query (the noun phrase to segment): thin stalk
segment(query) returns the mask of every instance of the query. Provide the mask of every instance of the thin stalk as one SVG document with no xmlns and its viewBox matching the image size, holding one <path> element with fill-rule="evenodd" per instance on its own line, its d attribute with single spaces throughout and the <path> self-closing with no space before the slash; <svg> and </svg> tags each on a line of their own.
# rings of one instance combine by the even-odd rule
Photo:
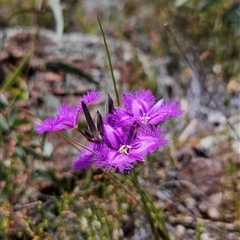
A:
<svg viewBox="0 0 240 240">
<path fill-rule="evenodd" d="M 97 17 L 98 21 L 100 27 L 104 42 L 105 47 L 107 54 L 109 64 L 112 78 L 114 86 L 114 89 L 115 93 L 118 106 L 120 105 L 120 101 L 119 96 L 117 89 L 116 81 L 114 76 L 113 69 L 110 56 L 107 43 L 106 40 L 106 39 L 101 23 L 99 17 Z"/>
<path fill-rule="evenodd" d="M 134 198 L 135 201 L 136 199 L 136 203 L 137 202 L 141 205 L 143 205 L 143 203 L 133 195 L 133 193 L 128 189 L 118 180 L 110 173 L 108 172 L 106 172 L 106 175 L 111 178 L 114 182 L 121 186 L 122 189 L 123 187 L 124 191 L 125 191 Z"/>
<path fill-rule="evenodd" d="M 163 217 L 159 214 L 159 210 L 156 207 L 152 201 L 142 188 L 139 183 L 137 177 L 136 173 L 133 169 L 132 174 L 133 172 L 132 177 L 131 179 L 135 187 L 139 193 L 143 204 L 145 208 L 145 211 L 148 217 L 149 222 L 152 230 L 154 240 L 155 239 L 159 239 L 160 237 L 165 240 L 170 240 L 170 239 Z M 158 224 L 154 224 L 157 220 Z M 153 212 L 154 216 L 152 214 Z"/>
<path fill-rule="evenodd" d="M 76 145 L 70 140 L 61 133 L 59 132 L 53 132 L 55 133 L 61 137 L 67 142 L 74 147 L 79 151 L 81 150 L 79 149 L 78 149 Z"/>
<path fill-rule="evenodd" d="M 25 112 L 29 115 L 33 116 L 33 117 L 38 119 L 42 121 L 42 118 L 41 118 L 27 109 L 23 108 L 20 109 Z"/>
<path fill-rule="evenodd" d="M 82 144 L 76 141 L 73 142 L 73 143 L 78 145 L 83 148 L 94 154 L 96 154 L 96 153 Z"/>
<path fill-rule="evenodd" d="M 150 224 L 153 236 L 153 239 L 159 239 L 158 231 L 157 230 L 155 226 L 153 217 L 152 216 L 151 210 L 148 205 L 144 195 L 143 192 L 143 191 L 138 183 L 137 178 L 137 177 L 134 171 L 133 170 L 132 181 L 132 182 L 140 195 L 142 202 L 142 203 L 144 206 L 144 208 L 148 218 L 148 220 Z"/>
</svg>

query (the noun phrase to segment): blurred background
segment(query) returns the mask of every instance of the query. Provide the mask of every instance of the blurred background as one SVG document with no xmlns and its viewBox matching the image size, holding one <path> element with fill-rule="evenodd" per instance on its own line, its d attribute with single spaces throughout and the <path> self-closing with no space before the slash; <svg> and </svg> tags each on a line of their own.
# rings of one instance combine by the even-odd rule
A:
<svg viewBox="0 0 240 240">
<path fill-rule="evenodd" d="M 158 100 L 162 98 L 169 100 L 178 99 L 185 113 L 182 119 L 171 119 L 163 124 L 171 144 L 159 150 L 142 164 L 136 165 L 140 183 L 159 209 L 164 214 L 167 226 L 172 239 L 240 239 L 240 118 L 239 114 L 240 76 L 239 58 L 240 54 L 240 2 L 235 0 L 178 0 L 172 1 L 120 0 L 75 0 L 67 1 L 47 0 L 11 1 L 1 0 L 0 19 L 0 95 L 1 118 L 0 183 L 0 239 L 151 239 L 151 232 L 144 212 L 132 197 L 119 185 L 101 171 L 93 168 L 75 172 L 71 167 L 72 160 L 79 152 L 56 134 L 50 134 L 39 136 L 35 133 L 34 126 L 41 118 L 53 116 L 61 102 L 77 104 L 77 99 L 89 90 L 99 90 L 105 95 L 109 92 L 114 99 L 114 92 L 105 49 L 97 17 L 101 21 L 107 41 L 120 94 L 125 91 L 144 89 L 150 89 Z M 114 173 L 114 176 L 139 198 L 127 176 Z M 72 131 L 63 133 L 67 138 L 87 143 L 79 134 Z M 104 114 L 104 102 L 100 102 L 90 107 L 93 117 L 98 108 Z M 86 124 L 83 117 L 78 124 L 83 128 Z"/>
</svg>

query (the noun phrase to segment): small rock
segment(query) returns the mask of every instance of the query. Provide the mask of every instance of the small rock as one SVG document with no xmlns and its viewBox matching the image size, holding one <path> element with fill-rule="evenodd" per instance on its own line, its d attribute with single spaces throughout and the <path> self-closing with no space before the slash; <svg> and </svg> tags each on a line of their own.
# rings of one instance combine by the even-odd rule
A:
<svg viewBox="0 0 240 240">
<path fill-rule="evenodd" d="M 177 233 L 181 236 L 185 233 L 186 230 L 184 226 L 180 225 L 177 225 L 176 228 Z"/>
<path fill-rule="evenodd" d="M 156 194 L 157 198 L 160 199 L 160 200 L 165 202 L 171 200 L 171 195 L 168 191 L 158 190 L 157 189 Z"/>
<path fill-rule="evenodd" d="M 202 203 L 201 202 L 198 206 L 198 209 L 202 212 L 206 212 L 207 208 L 206 204 Z"/>
<path fill-rule="evenodd" d="M 216 207 L 217 208 L 219 207 L 222 202 L 223 198 L 223 194 L 220 192 L 215 194 L 214 194 L 210 196 L 208 202 L 209 200 L 209 204 Z"/>
<path fill-rule="evenodd" d="M 196 221 L 193 217 L 189 216 L 183 216 L 180 220 L 181 224 L 183 224 L 185 226 L 190 227 L 194 227 L 196 225 Z"/>
<path fill-rule="evenodd" d="M 201 238 L 199 239 L 204 240 L 209 240 L 213 239 L 209 237 L 211 236 L 207 233 L 205 232 L 201 234 Z"/>
<path fill-rule="evenodd" d="M 215 208 L 212 207 L 208 208 L 207 212 L 209 217 L 213 220 L 219 220 L 220 216 L 220 215 L 219 211 Z"/>
<path fill-rule="evenodd" d="M 123 237 L 123 230 L 121 229 L 114 229 L 112 235 L 113 235 L 113 239 L 118 239 Z"/>
<path fill-rule="evenodd" d="M 220 74 L 222 71 L 222 66 L 218 64 L 215 64 L 212 69 L 215 74 Z"/>
<path fill-rule="evenodd" d="M 199 143 L 200 143 L 200 145 L 201 147 L 209 150 L 217 145 L 218 141 L 219 143 L 221 139 L 219 137 L 213 136 L 208 136 L 203 138 L 202 138 Z"/>
<path fill-rule="evenodd" d="M 192 197 L 189 197 L 184 200 L 184 201 L 187 207 L 187 208 L 191 210 L 191 209 L 195 208 L 196 204 L 195 198 L 194 200 Z"/>
</svg>

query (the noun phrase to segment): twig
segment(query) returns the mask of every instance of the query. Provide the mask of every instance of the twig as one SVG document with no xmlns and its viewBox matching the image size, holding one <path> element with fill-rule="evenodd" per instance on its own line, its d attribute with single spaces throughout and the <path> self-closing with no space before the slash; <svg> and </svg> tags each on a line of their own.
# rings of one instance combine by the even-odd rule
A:
<svg viewBox="0 0 240 240">
<path fill-rule="evenodd" d="M 240 137 L 236 132 L 234 129 L 234 128 L 230 121 L 228 120 L 229 118 L 228 114 L 223 110 L 221 108 L 215 100 L 211 95 L 211 94 L 205 86 L 204 86 L 202 77 L 200 75 L 196 69 L 191 63 L 183 51 L 174 35 L 173 34 L 168 26 L 168 22 L 166 21 L 165 20 L 164 25 L 165 27 L 172 38 L 175 44 L 176 45 L 180 52 L 183 56 L 185 60 L 192 70 L 199 79 L 202 84 L 203 88 L 209 96 L 210 98 L 214 103 L 218 110 L 222 113 L 223 113 L 227 120 L 227 123 L 239 141 L 240 141 Z"/>
</svg>

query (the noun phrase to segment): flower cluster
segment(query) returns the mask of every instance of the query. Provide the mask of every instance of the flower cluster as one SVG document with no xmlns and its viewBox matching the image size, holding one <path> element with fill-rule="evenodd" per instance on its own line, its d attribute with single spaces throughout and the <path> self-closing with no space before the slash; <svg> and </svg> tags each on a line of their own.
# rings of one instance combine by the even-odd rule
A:
<svg viewBox="0 0 240 240">
<path fill-rule="evenodd" d="M 122 101 L 123 107 L 115 107 L 109 94 L 106 103 L 106 115 L 104 118 L 98 111 L 96 115 L 96 122 L 94 122 L 87 108 L 88 104 L 97 100 L 101 97 L 99 93 L 93 91 L 88 93 L 80 99 L 77 107 L 66 105 L 62 105 L 59 109 L 58 114 L 53 118 L 45 119 L 43 122 L 36 125 L 36 132 L 41 133 L 48 131 L 55 131 L 74 128 L 77 126 L 79 115 L 82 111 L 87 121 L 88 129 L 77 129 L 90 142 L 87 146 L 73 162 L 74 169 L 82 169 L 87 167 L 92 164 L 107 171 L 111 169 L 124 173 L 130 171 L 133 167 L 133 163 L 137 161 L 143 161 L 148 153 L 153 153 L 157 148 L 167 144 L 164 133 L 159 123 L 170 117 L 177 117 L 181 116 L 183 112 L 178 101 L 174 101 L 170 103 L 163 100 L 156 102 L 152 93 L 148 90 L 142 90 L 123 94 Z"/>
</svg>

